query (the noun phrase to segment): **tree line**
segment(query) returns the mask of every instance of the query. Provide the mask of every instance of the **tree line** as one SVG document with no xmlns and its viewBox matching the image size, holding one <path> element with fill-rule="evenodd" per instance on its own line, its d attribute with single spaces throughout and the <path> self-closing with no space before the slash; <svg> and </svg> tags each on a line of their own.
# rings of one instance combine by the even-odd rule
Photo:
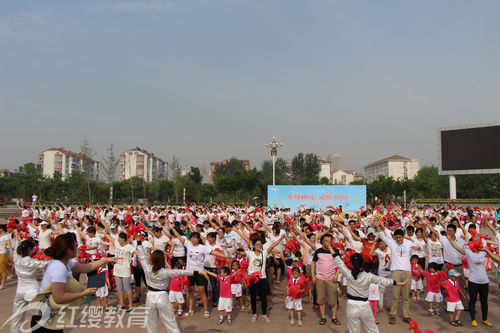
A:
<svg viewBox="0 0 500 333">
<path fill-rule="evenodd" d="M 15 177 L 0 177 L 0 199 L 8 203 L 13 198 L 22 198 L 28 202 L 35 192 L 41 202 L 54 202 L 58 199 L 63 202 L 74 203 L 108 203 L 112 192 L 113 203 L 135 203 L 143 201 L 169 203 L 173 204 L 186 202 L 209 203 L 251 203 L 253 197 L 259 197 L 263 203 L 267 197 L 267 186 L 272 184 L 272 162 L 268 160 L 264 161 L 260 168 L 245 170 L 243 163 L 235 157 L 231 157 L 227 162 L 216 167 L 213 176 L 214 184 L 203 183 L 203 172 L 197 167 L 192 167 L 184 175 L 179 161 L 174 155 L 169 162 L 169 178 L 149 182 L 137 177 L 119 181 L 111 177 L 99 182 L 91 179 L 85 172 L 73 172 L 64 181 L 60 175 L 44 177 L 40 166 L 33 163 L 27 163 L 19 168 L 20 173 Z M 439 176 L 436 166 L 426 166 L 421 169 L 413 180 L 398 180 L 381 176 L 372 183 L 367 184 L 367 202 L 372 203 L 376 198 L 383 202 L 402 201 L 404 190 L 408 200 L 422 198 L 448 198 L 449 194 L 448 176 Z M 288 162 L 279 157 L 276 162 L 276 185 L 309 185 L 328 184 L 328 179 L 319 179 L 321 165 L 316 155 L 299 153 Z M 500 198 L 500 174 L 457 176 L 457 194 L 459 198 Z M 350 184 L 364 184 L 362 180 Z"/>
</svg>

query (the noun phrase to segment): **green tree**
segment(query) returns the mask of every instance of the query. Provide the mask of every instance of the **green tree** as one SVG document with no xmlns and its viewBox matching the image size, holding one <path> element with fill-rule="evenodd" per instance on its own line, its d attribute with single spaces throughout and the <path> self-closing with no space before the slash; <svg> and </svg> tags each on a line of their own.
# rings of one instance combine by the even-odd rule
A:
<svg viewBox="0 0 500 333">
<path fill-rule="evenodd" d="M 319 179 L 319 175 L 321 170 L 321 165 L 320 161 L 317 156 L 317 155 L 310 153 L 309 153 L 305 155 L 304 162 L 304 177 L 310 178 L 313 179 Z"/>
<path fill-rule="evenodd" d="M 276 163 L 276 185 L 286 185 L 291 184 L 290 176 L 291 172 L 290 168 L 287 162 L 282 158 L 277 158 Z M 272 160 L 264 160 L 261 167 L 261 173 L 262 171 L 261 177 L 265 179 L 268 184 L 272 184 Z"/>
<path fill-rule="evenodd" d="M 244 170 L 244 166 L 242 161 L 235 157 L 231 157 L 230 159 L 225 162 L 219 164 L 215 167 L 214 174 L 214 181 L 216 181 L 218 177 L 226 176 L 230 176 L 234 174 L 237 170 Z"/>
<path fill-rule="evenodd" d="M 291 165 L 292 183 L 295 184 L 300 184 L 305 172 L 304 165 L 304 155 L 303 153 L 299 153 L 293 157 L 292 160 Z"/>
<path fill-rule="evenodd" d="M 189 172 L 188 174 L 192 181 L 196 184 L 197 184 L 201 185 L 203 177 L 202 177 L 200 169 L 197 167 L 191 167 Z"/>
<path fill-rule="evenodd" d="M 41 182 L 43 181 L 42 170 L 40 165 L 36 165 L 33 163 L 27 163 L 20 167 L 19 168 L 19 174 L 14 178 L 16 186 L 20 189 L 17 191 L 17 195 L 21 195 L 25 199 L 29 197 L 35 193 L 40 193 L 41 187 Z"/>
<path fill-rule="evenodd" d="M 106 154 L 103 160 L 103 170 L 106 182 L 109 183 L 113 182 L 115 179 L 116 171 L 118 166 L 119 160 L 114 153 L 113 144 L 112 144 L 106 149 Z"/>
<path fill-rule="evenodd" d="M 292 180 L 293 184 L 319 184 L 319 176 L 321 169 L 321 164 L 318 158 L 315 154 L 309 153 L 305 155 L 303 153 L 299 153 L 292 158 L 291 168 Z"/>
<path fill-rule="evenodd" d="M 178 158 L 177 158 L 174 154 L 168 164 L 169 172 L 169 179 L 173 181 L 174 186 L 175 202 L 179 202 L 180 189 L 180 185 L 179 180 L 181 176 L 181 164 Z"/>
<path fill-rule="evenodd" d="M 329 179 L 326 177 L 322 177 L 319 182 L 320 185 L 329 185 L 330 183 Z"/>
</svg>

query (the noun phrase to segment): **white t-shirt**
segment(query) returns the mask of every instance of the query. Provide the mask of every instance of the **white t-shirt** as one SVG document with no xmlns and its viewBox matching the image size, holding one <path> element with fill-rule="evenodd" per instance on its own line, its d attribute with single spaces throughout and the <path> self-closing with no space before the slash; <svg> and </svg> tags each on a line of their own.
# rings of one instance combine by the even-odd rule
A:
<svg viewBox="0 0 500 333">
<path fill-rule="evenodd" d="M 41 227 L 39 230 L 39 237 L 38 235 L 39 243 L 39 248 L 41 249 L 45 249 L 49 248 L 51 244 L 50 239 L 51 233 L 52 235 L 52 230 L 50 229 L 43 231 Z"/>
<path fill-rule="evenodd" d="M 380 299 L 379 290 L 379 286 L 376 284 L 370 284 L 369 289 L 369 295 L 368 299 L 372 301 L 377 301 Z"/>
<path fill-rule="evenodd" d="M 160 238 L 154 237 L 153 244 L 154 247 L 160 250 L 165 251 L 168 241 L 169 243 L 169 239 L 166 235 L 162 235 Z"/>
<path fill-rule="evenodd" d="M 172 256 L 175 257 L 184 257 L 185 255 L 185 251 L 184 246 L 180 240 L 178 238 L 174 237 L 173 239 L 172 237 L 172 242 L 174 245 L 175 246 L 172 252 Z M 182 236 L 182 238 L 187 239 L 185 236 Z"/>
<path fill-rule="evenodd" d="M 478 284 L 485 284 L 489 283 L 489 279 L 485 267 L 485 262 L 486 252 L 482 251 L 476 253 L 472 252 L 468 246 L 465 246 L 466 259 L 467 259 L 469 267 L 469 278 L 468 276 L 469 281 Z"/>
<path fill-rule="evenodd" d="M 66 283 L 68 278 L 72 278 L 72 274 L 71 269 L 75 266 L 76 262 L 74 259 L 69 260 L 67 265 L 58 260 L 53 260 L 49 263 L 43 276 L 42 281 L 40 287 L 40 291 L 51 285 L 52 282 L 59 283 Z"/>
<path fill-rule="evenodd" d="M 380 238 L 387 244 L 391 251 L 391 271 L 401 270 L 404 271 L 411 271 L 411 266 L 410 262 L 411 254 L 411 248 L 417 245 L 409 240 L 404 239 L 403 243 L 399 244 L 393 239 L 388 237 L 384 232 L 389 231 L 386 229 L 386 231 L 379 233 Z"/>
<path fill-rule="evenodd" d="M 114 255 L 118 258 L 118 262 L 114 266 L 114 275 L 120 277 L 124 277 L 126 278 L 131 276 L 130 262 L 131 262 L 132 255 L 135 250 L 134 246 L 130 244 L 126 244 L 125 246 L 120 246 L 118 239 L 115 242 L 115 250 L 116 254 Z"/>
<path fill-rule="evenodd" d="M 387 247 L 385 252 L 384 252 L 380 249 L 376 249 L 375 252 L 377 255 L 379 264 L 378 268 L 378 272 L 380 276 L 389 277 L 391 276 L 391 250 Z"/>
<path fill-rule="evenodd" d="M 462 263 L 462 254 L 455 249 L 451 244 L 447 238 L 446 236 L 440 236 L 440 241 L 442 245 L 443 249 L 443 257 L 444 261 L 450 263 L 454 265 L 461 265 Z M 461 248 L 463 248 L 465 244 L 465 242 L 462 238 L 456 237 L 455 241 L 454 241 L 457 246 Z"/>
<path fill-rule="evenodd" d="M 9 233 L 5 233 L 4 235 L 0 236 L 0 254 L 6 254 L 7 252 L 7 242 L 12 239 L 11 238 Z"/>
<path fill-rule="evenodd" d="M 88 247 L 86 248 L 91 248 L 96 247 L 96 249 L 86 251 L 88 254 L 93 255 L 97 253 L 99 245 L 99 243 L 101 240 L 99 237 L 95 236 L 91 238 L 86 238 L 86 243 L 84 244 Z"/>
<path fill-rule="evenodd" d="M 187 250 L 187 257 L 186 270 L 191 271 L 204 271 L 204 266 L 205 256 L 211 253 L 212 250 L 204 245 L 200 244 L 194 246 L 189 240 L 185 240 L 184 245 Z"/>
<path fill-rule="evenodd" d="M 442 246 L 441 244 L 437 239 L 434 243 L 430 238 L 427 242 L 427 251 L 429 264 L 433 262 L 439 264 L 443 264 L 444 262 L 442 252 Z"/>
<path fill-rule="evenodd" d="M 262 278 L 266 278 L 266 259 L 268 254 L 267 249 L 263 249 L 260 253 L 261 254 L 256 254 L 254 251 L 250 250 L 251 251 L 246 251 L 246 254 L 249 259 L 249 264 L 248 271 L 249 275 L 250 275 L 255 272 L 261 272 L 262 274 Z"/>
<path fill-rule="evenodd" d="M 211 268 L 216 268 L 215 261 L 216 257 L 215 255 L 207 254 L 206 256 L 205 254 L 204 267 Z M 210 245 L 207 241 L 205 247 L 209 248 L 211 252 L 217 248 L 220 248 L 220 245 L 216 243 L 213 244 L 215 245 Z"/>
<path fill-rule="evenodd" d="M 420 258 L 425 258 L 425 252 L 426 244 L 424 240 L 419 240 L 415 237 L 416 238 L 412 239 L 416 246 L 420 246 L 418 250 L 414 250 L 412 249 L 411 253 L 412 255 L 416 255 Z"/>
</svg>

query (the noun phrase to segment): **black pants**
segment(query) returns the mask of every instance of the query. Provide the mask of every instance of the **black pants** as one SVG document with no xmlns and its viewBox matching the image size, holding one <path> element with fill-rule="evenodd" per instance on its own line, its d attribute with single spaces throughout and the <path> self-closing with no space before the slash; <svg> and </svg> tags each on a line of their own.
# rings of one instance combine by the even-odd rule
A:
<svg viewBox="0 0 500 333">
<path fill-rule="evenodd" d="M 252 312 L 254 315 L 257 314 L 257 296 L 261 296 L 262 315 L 267 315 L 267 285 L 266 287 L 267 282 L 267 278 L 264 278 L 255 283 L 252 281 L 249 286 L 249 289 L 251 301 Z"/>
<path fill-rule="evenodd" d="M 487 320 L 488 312 L 488 297 L 489 285 L 488 283 L 482 284 L 477 284 L 469 281 L 469 309 L 471 320 L 475 320 L 475 312 L 476 314 L 475 307 L 477 298 L 477 294 L 479 293 L 481 306 L 482 316 L 482 320 Z"/>
<path fill-rule="evenodd" d="M 172 257 L 171 261 L 171 265 L 172 269 L 176 269 L 175 266 L 179 261 L 182 261 L 183 267 L 186 263 L 186 256 L 182 256 L 184 257 Z"/>
<path fill-rule="evenodd" d="M 422 268 L 424 271 L 426 268 L 426 258 L 424 257 L 420 258 L 419 256 L 418 261 L 418 263 Z"/>
<path fill-rule="evenodd" d="M 142 266 L 133 266 L 133 272 L 135 283 L 135 287 L 141 287 L 141 282 L 143 279 L 146 284 L 145 274 L 143 269 Z"/>
<path fill-rule="evenodd" d="M 44 327 L 39 327 L 39 328 L 35 330 L 31 329 L 33 333 L 64 333 L 64 331 L 63 329 L 59 330 L 54 330 L 48 329 Z M 33 329 L 33 327 L 37 325 L 38 322 L 41 318 L 41 316 L 33 315 L 31 319 L 31 326 Z"/>
<path fill-rule="evenodd" d="M 216 277 L 209 275 L 210 282 L 212 289 L 211 291 L 212 295 L 212 302 L 214 303 L 218 303 L 219 297 L 219 283 Z M 209 268 L 205 267 L 206 270 L 215 274 L 217 274 L 217 268 Z M 205 292 L 208 298 L 208 287 L 207 289 L 206 287 Z"/>
</svg>

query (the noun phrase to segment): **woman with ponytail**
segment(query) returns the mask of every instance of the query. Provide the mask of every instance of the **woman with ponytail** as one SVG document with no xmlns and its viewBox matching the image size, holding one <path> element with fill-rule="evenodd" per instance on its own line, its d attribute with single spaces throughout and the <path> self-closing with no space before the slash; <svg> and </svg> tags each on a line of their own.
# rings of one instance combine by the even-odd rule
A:
<svg viewBox="0 0 500 333">
<path fill-rule="evenodd" d="M 398 282 L 391 279 L 378 276 L 363 270 L 364 261 L 362 255 L 358 253 L 353 254 L 350 259 L 352 270 L 347 268 L 338 250 L 333 249 L 330 244 L 329 249 L 334 257 L 334 261 L 347 281 L 347 302 L 346 309 L 348 332 L 353 333 L 357 333 L 361 332 L 361 324 L 367 333 L 379 333 L 368 299 L 370 284 L 377 284 L 384 287 L 395 285 L 404 286 L 411 280 L 409 279 L 403 282 Z"/>
<path fill-rule="evenodd" d="M 147 255 L 140 240 L 137 240 L 137 246 L 138 258 L 144 270 L 146 283 L 148 290 L 146 297 L 146 308 L 148 309 L 147 320 L 147 333 L 158 333 L 158 323 L 160 319 L 169 333 L 180 333 L 169 299 L 169 295 L 167 291 L 171 277 L 186 276 L 192 276 L 194 271 L 180 270 L 177 269 L 173 270 L 166 267 L 165 255 L 163 251 L 157 250 L 152 251 L 151 254 Z M 200 272 L 203 276 L 207 277 L 205 273 Z"/>
<path fill-rule="evenodd" d="M 30 258 L 37 244 L 33 239 L 29 238 L 21 242 L 14 253 L 14 265 L 18 280 L 16 292 L 13 305 L 13 315 L 12 315 L 10 332 L 13 333 L 21 332 L 22 325 L 24 320 L 25 307 L 35 296 L 38 292 L 39 288 L 39 284 L 37 280 L 37 273 L 44 269 L 48 265 L 49 261 L 43 261 Z"/>
</svg>

